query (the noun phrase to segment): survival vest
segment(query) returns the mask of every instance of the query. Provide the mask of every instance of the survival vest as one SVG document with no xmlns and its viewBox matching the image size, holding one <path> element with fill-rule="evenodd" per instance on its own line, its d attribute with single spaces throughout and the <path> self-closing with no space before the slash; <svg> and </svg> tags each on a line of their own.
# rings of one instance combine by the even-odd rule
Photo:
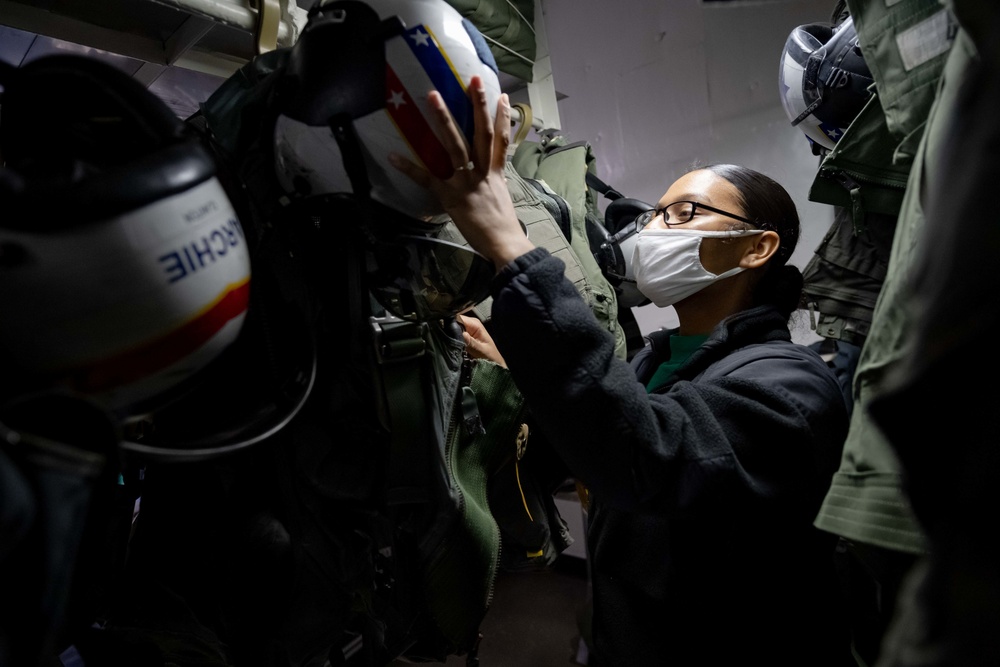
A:
<svg viewBox="0 0 1000 667">
<path fill-rule="evenodd" d="M 588 174 L 597 176 L 596 161 L 591 145 L 586 141 L 570 142 L 557 130 L 547 129 L 540 132 L 541 141 L 523 141 L 517 147 L 511 159 L 515 171 L 549 197 L 556 195 L 567 203 L 569 216 L 567 239 L 576 256 L 583 275 L 581 292 L 596 317 L 616 339 L 616 356 L 626 359 L 626 337 L 618 318 L 618 305 L 614 290 L 603 274 L 591 250 L 588 234 L 588 226 L 603 225 L 603 218 L 597 206 L 597 192 L 587 179 Z"/>
</svg>

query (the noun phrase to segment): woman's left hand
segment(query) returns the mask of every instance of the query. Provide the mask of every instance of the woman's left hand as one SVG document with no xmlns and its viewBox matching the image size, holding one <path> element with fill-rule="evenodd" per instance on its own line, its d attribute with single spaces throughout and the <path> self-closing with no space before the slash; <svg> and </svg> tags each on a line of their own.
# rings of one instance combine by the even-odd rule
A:
<svg viewBox="0 0 1000 667">
<path fill-rule="evenodd" d="M 470 80 L 469 92 L 473 107 L 475 130 L 471 156 L 464 139 L 439 93 L 433 90 L 427 97 L 442 135 L 442 142 L 456 169 L 448 179 L 438 179 L 422 167 L 397 154 L 389 155 L 393 165 L 420 185 L 428 189 L 435 195 L 470 245 L 493 262 L 498 271 L 508 263 L 535 247 L 527 238 L 516 216 L 504 173 L 507 149 L 510 141 L 510 108 L 507 94 L 501 94 L 494 122 L 488 110 L 485 89 L 481 78 L 477 76 Z"/>
<path fill-rule="evenodd" d="M 469 356 L 475 359 L 486 359 L 506 368 L 506 363 L 503 358 L 490 335 L 481 321 L 476 318 L 460 315 L 455 318 L 464 330 L 463 336 Z"/>
</svg>

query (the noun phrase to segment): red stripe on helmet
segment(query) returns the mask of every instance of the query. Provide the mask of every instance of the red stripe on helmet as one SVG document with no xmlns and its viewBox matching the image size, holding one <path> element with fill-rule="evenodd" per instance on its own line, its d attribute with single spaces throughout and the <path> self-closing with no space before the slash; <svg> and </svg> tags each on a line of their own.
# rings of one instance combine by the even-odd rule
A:
<svg viewBox="0 0 1000 667">
<path fill-rule="evenodd" d="M 442 144 L 432 130 L 420 109 L 414 101 L 392 68 L 387 63 L 386 72 L 386 109 L 401 135 L 430 173 L 439 178 L 448 178 L 455 172 Z"/>
<path fill-rule="evenodd" d="M 70 372 L 70 384 L 79 390 L 88 393 L 104 391 L 127 385 L 152 375 L 183 359 L 203 346 L 222 330 L 224 326 L 247 311 L 249 296 L 249 279 L 229 287 L 218 296 L 214 303 L 192 319 L 163 337 L 130 350 Z"/>
</svg>

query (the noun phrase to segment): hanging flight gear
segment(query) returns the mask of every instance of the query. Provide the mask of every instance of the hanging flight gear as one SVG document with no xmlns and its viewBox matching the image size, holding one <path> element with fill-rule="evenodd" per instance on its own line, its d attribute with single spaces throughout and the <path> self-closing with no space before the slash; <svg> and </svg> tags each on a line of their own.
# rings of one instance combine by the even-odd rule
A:
<svg viewBox="0 0 1000 667">
<path fill-rule="evenodd" d="M 858 644 L 859 659 L 874 663 L 879 645 L 884 646 L 885 611 L 896 608 L 893 591 L 917 556 L 926 549 L 924 529 L 916 519 L 907 496 L 899 452 L 895 452 L 869 410 L 874 397 L 884 395 L 886 379 L 901 362 L 905 364 L 913 341 L 912 313 L 903 299 L 913 273 L 912 263 L 924 223 L 927 184 L 936 182 L 934 151 L 940 147 L 936 111 L 948 108 L 948 96 L 961 88 L 963 61 L 969 54 L 955 38 L 950 11 L 934 0 L 902 0 L 890 3 L 847 1 L 877 92 L 822 164 L 809 199 L 839 205 L 834 228 L 816 254 L 823 257 L 806 268 L 804 289 L 812 301 L 824 296 L 831 314 L 821 313 L 816 332 L 863 345 L 851 369 L 853 409 L 841 463 L 814 523 L 817 528 L 841 536 L 843 544 L 853 545 L 846 553 L 845 571 L 850 571 L 849 595 L 864 591 L 851 606 L 864 610 L 855 632 L 872 640 L 870 648 Z M 866 302 L 874 305 L 857 320 L 845 307 Z M 880 567 L 859 566 L 854 556 L 863 553 Z M 880 272 L 860 282 L 856 275 L 874 268 Z M 860 288 L 868 292 L 864 302 L 854 295 Z M 872 240 L 882 245 L 872 252 Z"/>
<path fill-rule="evenodd" d="M 117 598 L 146 465 L 216 459 L 268 440 L 287 425 L 309 397 L 317 354 L 303 327 L 288 328 L 303 315 L 297 308 L 272 308 L 273 271 L 257 259 L 258 229 L 245 227 L 241 200 L 200 136 L 132 78 L 102 61 L 70 55 L 41 57 L 19 68 L 0 67 L 4 91 L 0 143 L 6 166 L 0 171 L 0 304 L 7 315 L 0 339 L 0 476 L 9 479 L 26 526 L 13 530 L 4 520 L 3 572 L 17 573 L 20 596 L 7 595 L 0 613 L 28 629 L 2 645 L 19 655 L 10 664 L 49 664 L 66 646 L 92 644 L 89 635 L 106 622 L 110 601 Z M 251 262 L 262 268 L 250 291 Z M 177 542 L 188 548 L 201 548 L 185 534 Z M 152 418 L 154 431 L 143 430 Z"/>
<path fill-rule="evenodd" d="M 809 193 L 809 200 L 837 206 L 833 224 L 803 272 L 805 293 L 811 308 L 819 311 L 815 327 L 818 334 L 861 346 L 868 334 L 874 308 L 886 273 L 892 240 L 913 159 L 954 34 L 946 11 L 936 2 L 909 0 L 888 6 L 871 3 L 847 3 L 851 21 L 866 55 L 865 63 L 874 78 L 873 93 L 829 152 L 825 154 Z"/>
<path fill-rule="evenodd" d="M 632 264 L 632 258 L 637 230 L 635 223 L 638 216 L 653 209 L 652 205 L 639 200 L 628 198 L 620 198 L 609 204 L 606 209 L 603 228 L 605 232 L 594 252 L 605 275 L 616 289 L 619 305 L 627 308 L 638 307 L 649 303 L 649 299 L 638 291 Z"/>
<path fill-rule="evenodd" d="M 577 256 L 585 282 L 581 293 L 596 317 L 616 340 L 615 354 L 623 359 L 627 356 L 625 335 L 618 321 L 618 306 L 614 290 L 603 274 L 591 250 L 588 238 L 588 226 L 601 224 L 602 217 L 598 209 L 595 189 L 585 177 L 589 173 L 596 175 L 596 160 L 589 142 L 568 142 L 558 130 L 548 129 L 540 132 L 540 142 L 521 142 L 511 159 L 515 171 L 530 182 L 538 181 L 568 203 L 570 233 L 566 237 Z"/>
<path fill-rule="evenodd" d="M 190 605 L 189 637 L 203 637 L 233 662 L 266 661 L 283 664 L 384 664 L 398 657 L 443 662 L 448 655 L 465 655 L 475 665 L 480 623 L 489 606 L 499 552 L 498 533 L 484 496 L 492 467 L 511 455 L 520 426 L 520 403 L 505 370 L 463 360 L 464 343 L 453 316 L 485 295 L 491 277 L 481 256 L 437 236 L 442 229 L 410 207 L 406 187 L 380 171 L 388 147 L 378 156 L 371 143 L 372 113 L 385 117 L 392 113 L 377 86 L 402 50 L 422 43 L 424 34 L 467 32 L 442 1 L 396 2 L 327 2 L 316 9 L 296 46 L 262 55 L 226 82 L 205 104 L 197 120 L 245 191 L 255 234 L 254 272 L 265 277 L 272 309 L 261 309 L 265 327 L 281 334 L 269 350 L 285 369 L 306 337 L 314 340 L 318 370 L 309 399 L 287 426 L 244 454 L 206 466 L 151 466 L 146 472 L 144 506 L 133 546 L 132 591 L 142 590 Z M 120 637 L 180 661 L 180 646 L 164 642 L 171 618 L 143 615 L 150 608 L 138 595 L 127 595 L 104 642 Z M 183 410 L 153 420 L 158 433 L 183 431 Z M 183 549 L 184 535 L 201 535 L 212 556 Z M 305 150 L 305 135 L 314 136 L 319 155 Z M 299 316 L 290 327 L 281 314 L 285 308 Z M 309 336 L 294 331 L 303 322 Z"/>
</svg>

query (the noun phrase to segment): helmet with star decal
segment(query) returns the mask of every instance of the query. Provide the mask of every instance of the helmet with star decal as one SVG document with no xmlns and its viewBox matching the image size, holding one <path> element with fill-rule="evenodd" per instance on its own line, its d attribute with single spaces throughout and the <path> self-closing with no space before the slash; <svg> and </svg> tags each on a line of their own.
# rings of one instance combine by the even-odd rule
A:
<svg viewBox="0 0 1000 667">
<path fill-rule="evenodd" d="M 276 172 L 282 187 L 292 198 L 337 194 L 362 195 L 413 218 L 427 219 L 442 212 L 436 198 L 388 163 L 389 153 L 404 155 L 438 177 L 449 177 L 454 167 L 442 145 L 426 97 L 433 88 L 441 93 L 459 129 L 471 144 L 474 120 L 467 89 L 473 75 L 483 79 L 489 107 L 493 113 L 500 94 L 497 65 L 481 33 L 444 0 L 330 0 L 318 3 L 310 13 L 309 22 L 292 49 L 280 91 L 284 99 L 276 120 L 274 137 Z"/>
</svg>

